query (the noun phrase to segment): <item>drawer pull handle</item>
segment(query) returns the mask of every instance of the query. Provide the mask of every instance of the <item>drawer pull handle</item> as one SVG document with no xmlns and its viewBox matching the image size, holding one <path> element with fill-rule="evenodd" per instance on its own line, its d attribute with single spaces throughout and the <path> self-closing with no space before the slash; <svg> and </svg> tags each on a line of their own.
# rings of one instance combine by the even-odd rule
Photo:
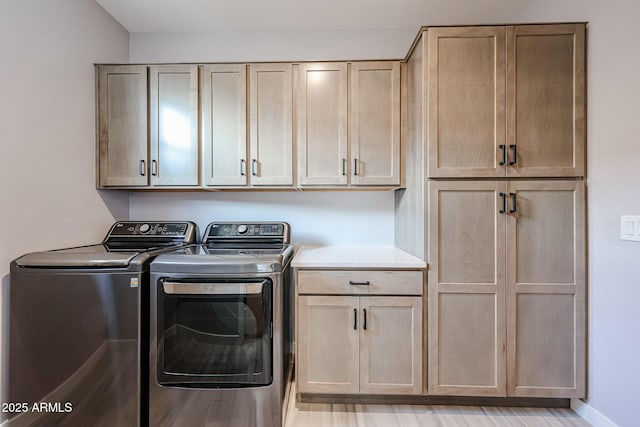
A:
<svg viewBox="0 0 640 427">
<path fill-rule="evenodd" d="M 354 330 L 357 330 L 357 309 L 354 308 Z"/>
<path fill-rule="evenodd" d="M 349 284 L 353 286 L 369 286 L 370 284 L 370 282 L 369 281 L 361 282 L 349 281 Z"/>
<path fill-rule="evenodd" d="M 506 149 L 506 145 L 503 144 L 499 145 L 499 146 L 502 155 L 500 163 L 498 164 L 502 166 L 506 164 L 506 155 L 507 157 Z"/>
<path fill-rule="evenodd" d="M 517 208 L 516 193 L 510 192 L 509 195 L 511 197 L 512 201 L 512 207 L 509 211 L 509 213 L 515 213 L 517 212 Z"/>
<path fill-rule="evenodd" d="M 366 330 L 367 330 L 367 310 L 365 309 L 363 309 L 364 315 L 363 329 Z"/>
<path fill-rule="evenodd" d="M 508 146 L 512 151 L 513 157 L 511 161 L 510 160 L 509 165 L 513 166 L 516 165 L 517 161 L 517 145 L 513 144 L 512 144 Z"/>
</svg>

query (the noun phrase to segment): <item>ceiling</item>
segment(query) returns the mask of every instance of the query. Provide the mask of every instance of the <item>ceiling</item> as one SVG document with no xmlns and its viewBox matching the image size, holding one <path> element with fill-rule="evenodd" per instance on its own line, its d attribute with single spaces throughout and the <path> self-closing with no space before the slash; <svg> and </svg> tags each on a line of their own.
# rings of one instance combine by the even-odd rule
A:
<svg viewBox="0 0 640 427">
<path fill-rule="evenodd" d="M 95 0 L 130 32 L 189 32 L 232 31 L 299 30 L 324 30 L 418 28 L 423 25 L 506 22 L 529 3 L 536 0 Z"/>
</svg>

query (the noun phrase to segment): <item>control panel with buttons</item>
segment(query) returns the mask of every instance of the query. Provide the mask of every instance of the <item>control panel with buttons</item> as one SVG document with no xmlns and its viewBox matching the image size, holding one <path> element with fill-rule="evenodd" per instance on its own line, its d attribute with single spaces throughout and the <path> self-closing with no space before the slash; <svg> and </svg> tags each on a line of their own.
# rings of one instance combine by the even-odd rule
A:
<svg viewBox="0 0 640 427">
<path fill-rule="evenodd" d="M 189 229 L 189 223 L 143 223 L 123 221 L 115 224 L 107 237 L 155 236 L 172 237 L 180 237 L 185 235 Z"/>
<path fill-rule="evenodd" d="M 209 225 L 207 237 L 214 238 L 223 238 L 227 237 L 231 238 L 238 237 L 269 237 L 280 238 L 285 236 L 286 232 L 285 223 L 213 223 Z"/>
</svg>

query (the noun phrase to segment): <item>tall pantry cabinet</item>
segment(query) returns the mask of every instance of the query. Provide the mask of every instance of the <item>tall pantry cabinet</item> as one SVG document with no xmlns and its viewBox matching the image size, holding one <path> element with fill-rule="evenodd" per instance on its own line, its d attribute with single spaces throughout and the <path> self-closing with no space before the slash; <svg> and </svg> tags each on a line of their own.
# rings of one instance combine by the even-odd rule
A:
<svg viewBox="0 0 640 427">
<path fill-rule="evenodd" d="M 427 325 L 428 353 L 426 370 L 429 395 L 556 397 L 585 397 L 586 270 L 585 225 L 585 24 L 570 24 L 426 28 L 407 64 L 408 94 L 415 90 L 422 95 L 422 102 L 408 101 L 421 107 L 422 117 L 407 116 L 407 151 L 425 152 L 412 160 L 426 164 L 425 202 L 411 204 L 402 198 L 419 196 L 407 193 L 395 196 L 400 219 L 409 209 L 426 215 L 424 242 L 429 263 Z M 400 248 L 416 244 L 401 233 L 396 239 Z M 419 180 L 410 178 L 411 165 L 407 165 L 407 186 Z"/>
</svg>

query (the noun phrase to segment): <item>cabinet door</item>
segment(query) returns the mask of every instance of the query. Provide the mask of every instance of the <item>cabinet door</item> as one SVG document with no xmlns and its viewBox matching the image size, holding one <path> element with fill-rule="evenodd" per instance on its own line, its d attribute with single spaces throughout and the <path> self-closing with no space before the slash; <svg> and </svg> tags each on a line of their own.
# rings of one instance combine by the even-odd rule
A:
<svg viewBox="0 0 640 427">
<path fill-rule="evenodd" d="M 296 373 L 299 393 L 307 393 L 356 394 L 359 388 L 358 357 L 359 351 L 358 334 L 361 318 L 358 313 L 358 297 L 344 296 L 298 296 L 297 346 Z"/>
<path fill-rule="evenodd" d="M 300 65 L 297 94 L 297 136 L 299 185 L 347 185 L 347 63 L 335 63 L 309 63 Z"/>
<path fill-rule="evenodd" d="M 149 67 L 150 122 L 151 172 L 151 184 L 155 186 L 195 186 L 199 184 L 199 155 L 198 120 L 198 70 L 196 65 L 164 65 Z"/>
<path fill-rule="evenodd" d="M 510 211 L 515 211 L 508 217 L 507 252 L 508 256 L 507 295 L 508 369 L 508 394 L 515 396 L 574 398 L 585 397 L 585 220 L 584 183 L 577 181 L 518 181 L 509 184 Z"/>
<path fill-rule="evenodd" d="M 205 185 L 218 186 L 243 186 L 247 184 L 246 91 L 246 65 L 229 64 L 204 65 L 203 72 L 202 117 L 204 156 L 203 164 Z"/>
<path fill-rule="evenodd" d="M 501 177 L 505 175 L 503 155 L 506 155 L 505 138 L 505 84 L 506 72 L 505 49 L 505 27 L 453 27 L 449 28 L 429 28 L 428 33 L 428 155 L 428 177 Z"/>
<path fill-rule="evenodd" d="M 360 393 L 369 394 L 422 394 L 422 297 L 393 297 L 360 297 L 360 310 L 362 314 L 362 323 L 360 329 Z"/>
<path fill-rule="evenodd" d="M 351 184 L 356 185 L 400 185 L 400 62 L 363 62 L 351 64 L 350 90 L 351 168 Z"/>
<path fill-rule="evenodd" d="M 98 66 L 98 112 L 99 168 L 100 172 L 99 183 L 100 187 L 119 186 L 146 186 L 148 182 L 147 96 L 147 66 Z"/>
<path fill-rule="evenodd" d="M 250 66 L 250 157 L 251 184 L 259 186 L 293 186 L 292 161 L 293 155 L 292 134 L 292 64 L 257 64 Z"/>
<path fill-rule="evenodd" d="M 586 129 L 585 104 L 585 24 L 570 24 L 565 25 L 530 25 L 509 27 L 507 42 L 508 73 L 507 82 L 508 113 L 507 130 L 507 143 L 510 149 L 508 175 L 516 177 L 546 177 L 584 176 Z"/>
<path fill-rule="evenodd" d="M 437 395 L 504 396 L 506 383 L 505 336 L 505 215 L 500 213 L 503 207 L 504 183 L 487 181 L 482 182 L 431 182 L 429 184 L 429 254 L 431 261 L 428 292 L 428 363 L 429 393 Z"/>
</svg>

